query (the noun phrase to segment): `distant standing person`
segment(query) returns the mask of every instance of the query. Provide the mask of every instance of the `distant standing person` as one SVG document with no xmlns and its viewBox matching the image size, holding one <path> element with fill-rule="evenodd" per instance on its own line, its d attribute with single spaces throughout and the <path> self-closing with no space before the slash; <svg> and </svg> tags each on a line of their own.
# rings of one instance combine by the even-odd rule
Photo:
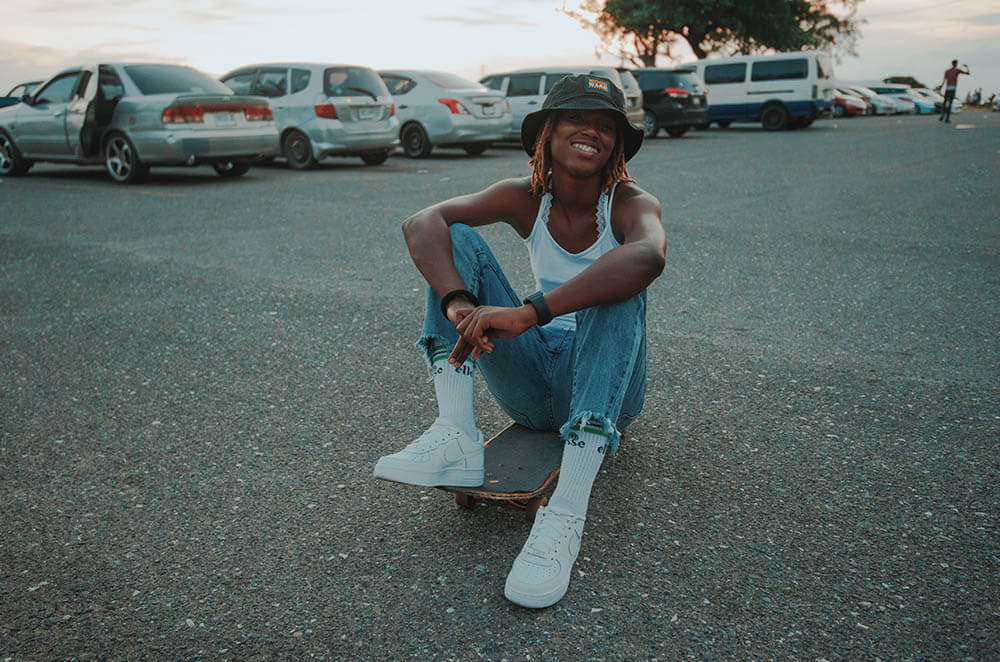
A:
<svg viewBox="0 0 1000 662">
<path fill-rule="evenodd" d="M 951 68 L 947 69 L 944 73 L 944 77 L 942 83 L 944 87 L 944 105 L 939 121 L 950 122 L 951 107 L 955 97 L 958 78 L 960 74 L 970 75 L 967 64 L 964 69 L 958 69 L 958 60 L 953 60 Z"/>
</svg>

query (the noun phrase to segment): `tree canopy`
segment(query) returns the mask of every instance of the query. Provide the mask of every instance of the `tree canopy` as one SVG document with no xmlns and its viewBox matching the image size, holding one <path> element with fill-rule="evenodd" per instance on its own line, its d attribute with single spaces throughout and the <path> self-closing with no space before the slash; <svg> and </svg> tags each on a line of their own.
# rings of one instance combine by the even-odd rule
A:
<svg viewBox="0 0 1000 662">
<path fill-rule="evenodd" d="M 582 0 L 576 10 L 564 10 L 567 14 L 576 18 L 585 26 L 597 32 L 608 49 L 629 57 L 645 66 L 654 66 L 658 55 L 671 55 L 671 50 L 686 43 L 699 59 L 715 52 L 757 54 L 770 49 L 786 51 L 810 48 L 838 50 L 853 52 L 860 24 L 855 18 L 857 7 L 863 0 L 605 0 Z"/>
</svg>

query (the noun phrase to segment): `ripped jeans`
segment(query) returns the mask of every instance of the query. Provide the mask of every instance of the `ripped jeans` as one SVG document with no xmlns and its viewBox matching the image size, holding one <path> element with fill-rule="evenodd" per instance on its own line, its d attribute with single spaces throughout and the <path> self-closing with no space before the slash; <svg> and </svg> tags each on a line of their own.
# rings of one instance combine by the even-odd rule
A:
<svg viewBox="0 0 1000 662">
<path fill-rule="evenodd" d="M 495 350 L 484 354 L 476 362 L 489 390 L 503 410 L 517 423 L 537 430 L 558 430 L 565 440 L 574 428 L 597 428 L 609 437 L 610 450 L 613 454 L 618 448 L 620 433 L 641 412 L 646 390 L 646 295 L 644 291 L 626 301 L 587 308 L 576 313 L 577 328 L 572 330 L 533 326 L 518 337 L 494 340 Z M 521 298 L 513 290 L 489 248 L 478 232 L 462 223 L 451 226 L 454 262 L 466 288 L 475 294 L 482 305 L 514 307 L 522 305 Z M 428 286 L 424 325 L 418 346 L 424 350 L 430 363 L 444 351 L 450 352 L 459 338 L 453 324 L 441 314 L 439 298 Z"/>
</svg>

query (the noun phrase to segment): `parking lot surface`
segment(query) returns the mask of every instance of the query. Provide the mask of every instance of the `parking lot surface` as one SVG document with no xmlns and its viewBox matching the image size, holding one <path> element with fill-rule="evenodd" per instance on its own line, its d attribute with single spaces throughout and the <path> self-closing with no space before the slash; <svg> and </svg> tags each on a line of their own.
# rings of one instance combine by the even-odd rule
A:
<svg viewBox="0 0 1000 662">
<path fill-rule="evenodd" d="M 949 126 L 921 117 L 820 121 L 808 130 L 774 133 L 741 126 L 649 141 L 630 165 L 632 177 L 661 200 L 669 244 L 667 269 L 649 292 L 649 391 L 645 410 L 596 482 L 576 575 L 564 600 L 543 612 L 517 608 L 502 597 L 503 580 L 530 527 L 517 510 L 495 505 L 459 510 L 446 492 L 375 481 L 374 460 L 413 439 L 434 415 L 433 392 L 415 344 L 422 313 L 422 285 L 398 231 L 404 216 L 442 198 L 529 173 L 526 154 L 514 147 L 495 148 L 476 158 L 444 149 L 419 162 L 395 155 L 380 167 L 333 159 L 306 173 L 271 164 L 229 182 L 208 169 L 156 169 L 140 187 L 114 185 L 100 169 L 39 165 L 23 178 L 0 180 L 0 660 L 107 659 L 803 659 L 995 659 L 1000 656 L 999 440 L 1000 436 L 1000 220 L 1000 116 L 969 112 Z M 520 291 L 533 289 L 525 249 L 506 226 L 483 230 Z M 475 403 L 487 434 L 506 423 L 481 387 Z"/>
</svg>

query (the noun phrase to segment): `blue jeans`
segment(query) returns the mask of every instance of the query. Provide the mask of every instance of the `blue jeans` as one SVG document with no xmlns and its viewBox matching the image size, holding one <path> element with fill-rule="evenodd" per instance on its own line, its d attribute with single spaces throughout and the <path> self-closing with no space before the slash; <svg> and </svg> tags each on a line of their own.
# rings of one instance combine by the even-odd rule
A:
<svg viewBox="0 0 1000 662">
<path fill-rule="evenodd" d="M 484 354 L 476 362 L 489 390 L 504 411 L 515 421 L 529 428 L 541 430 L 558 430 L 565 440 L 574 428 L 598 429 L 608 436 L 611 453 L 617 450 L 620 433 L 641 411 L 646 391 L 646 295 L 645 291 L 625 301 L 586 308 L 576 313 L 577 330 L 561 330 L 534 326 L 515 338 L 494 340 L 495 350 Z M 478 232 L 465 225 L 451 225 L 454 262 L 466 288 L 474 293 L 483 305 L 512 307 L 522 305 L 487 245 Z M 459 338 L 453 324 L 441 314 L 439 297 L 428 287 L 423 331 L 418 344 L 426 353 L 428 361 L 446 345 L 449 352 Z"/>
</svg>

